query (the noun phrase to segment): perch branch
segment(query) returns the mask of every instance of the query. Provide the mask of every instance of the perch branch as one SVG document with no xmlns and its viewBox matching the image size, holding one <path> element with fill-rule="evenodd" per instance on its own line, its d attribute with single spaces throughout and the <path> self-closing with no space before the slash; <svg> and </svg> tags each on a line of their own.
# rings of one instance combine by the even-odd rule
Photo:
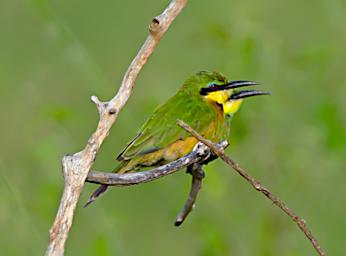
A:
<svg viewBox="0 0 346 256">
<path fill-rule="evenodd" d="M 202 181 L 205 175 L 201 165 L 207 161 L 210 161 L 211 152 L 208 146 L 204 145 L 202 142 L 198 142 L 191 153 L 190 153 L 185 156 L 167 164 L 158 167 L 148 171 L 120 174 L 95 171 L 90 171 L 86 180 L 87 182 L 114 186 L 129 186 L 149 182 L 174 173 L 186 167 L 187 167 L 187 173 L 192 174 L 192 182 L 190 192 L 187 200 L 183 208 L 176 218 L 175 226 L 180 226 L 193 208 L 199 191 L 201 187 Z M 227 141 L 223 141 L 215 145 L 223 150 L 229 145 Z"/>
<path fill-rule="evenodd" d="M 194 148 L 193 151 L 185 156 L 167 164 L 158 167 L 148 171 L 120 174 L 114 173 L 110 173 L 94 171 L 90 171 L 86 180 L 88 182 L 92 183 L 109 185 L 114 186 L 127 186 L 139 184 L 149 182 L 160 178 L 178 171 L 185 167 L 187 167 L 196 163 L 201 163 L 210 156 L 210 152 L 209 148 L 202 143 L 198 143 Z M 225 149 L 228 145 L 227 140 L 215 145 L 221 149 Z M 198 176 L 196 170 L 191 173 L 193 177 Z"/>
<path fill-rule="evenodd" d="M 325 253 L 316 239 L 312 233 L 307 226 L 305 221 L 290 209 L 286 205 L 284 202 L 271 192 L 264 186 L 258 181 L 251 176 L 243 169 L 232 159 L 225 155 L 224 150 L 217 147 L 210 141 L 206 139 L 199 134 L 183 121 L 178 120 L 178 125 L 184 129 L 200 141 L 209 147 L 213 153 L 214 153 L 219 157 L 231 167 L 249 183 L 256 190 L 263 194 L 277 206 L 282 210 L 297 224 L 300 229 L 310 241 L 312 245 L 317 252 L 321 256 L 325 256 Z"/>
<path fill-rule="evenodd" d="M 191 174 L 192 176 L 192 182 L 190 192 L 187 200 L 184 206 L 176 218 L 174 225 L 176 226 L 180 226 L 184 221 L 188 215 L 193 209 L 194 208 L 198 193 L 201 188 L 202 184 L 202 181 L 205 176 L 205 174 L 202 168 L 202 165 L 198 163 L 188 166 L 188 168 L 187 172 Z"/>
<path fill-rule="evenodd" d="M 169 5 L 162 14 L 154 18 L 149 28 L 149 35 L 142 47 L 128 68 L 125 74 L 118 92 L 109 102 L 101 102 L 96 96 L 92 96 L 91 100 L 95 103 L 99 113 L 99 121 L 96 130 L 89 139 L 87 144 L 83 150 L 72 155 L 67 155 L 62 158 L 62 168 L 64 179 L 64 189 L 63 193 L 56 217 L 49 233 L 49 240 L 46 252 L 46 256 L 57 255 L 63 255 L 66 241 L 71 227 L 75 209 L 87 176 L 90 169 L 95 160 L 98 151 L 102 143 L 107 136 L 120 111 L 125 105 L 130 96 L 136 79 L 140 71 L 173 21 L 184 7 L 188 0 L 172 0 Z"/>
</svg>

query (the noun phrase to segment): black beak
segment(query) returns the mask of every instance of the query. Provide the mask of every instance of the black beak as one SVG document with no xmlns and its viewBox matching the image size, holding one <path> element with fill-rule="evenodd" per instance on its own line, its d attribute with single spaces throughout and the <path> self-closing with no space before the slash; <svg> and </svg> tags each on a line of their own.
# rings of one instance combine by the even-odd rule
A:
<svg viewBox="0 0 346 256">
<path fill-rule="evenodd" d="M 256 85 L 258 84 L 257 82 L 249 81 L 233 81 L 229 83 L 224 85 L 212 85 L 201 89 L 200 92 L 201 95 L 207 95 L 208 93 L 218 91 L 231 89 L 248 86 Z"/>
<path fill-rule="evenodd" d="M 244 90 L 242 91 L 236 92 L 231 95 L 230 98 L 232 100 L 236 100 L 245 98 L 260 95 L 268 95 L 272 93 L 266 91 L 250 90 Z"/>
</svg>

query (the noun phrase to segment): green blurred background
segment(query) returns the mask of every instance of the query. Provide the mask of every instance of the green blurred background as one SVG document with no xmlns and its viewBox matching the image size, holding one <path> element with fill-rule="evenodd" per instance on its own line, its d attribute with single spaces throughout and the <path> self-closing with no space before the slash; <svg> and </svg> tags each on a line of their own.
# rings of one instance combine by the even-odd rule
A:
<svg viewBox="0 0 346 256">
<path fill-rule="evenodd" d="M 288 1 L 263 0 L 259 2 L 247 0 L 237 1 L 222 0 L 212 1 L 191 1 L 174 23 L 139 76 L 134 92 L 104 144 L 95 164 L 95 169 L 109 170 L 116 165 L 115 157 L 155 107 L 175 92 L 186 77 L 199 70 L 219 70 L 232 79 L 244 79 L 260 81 L 263 88 L 272 91 L 272 96 L 248 100 L 233 121 L 231 143 L 228 153 L 304 218 L 329 255 L 344 255 L 346 251 L 346 177 L 344 165 L 346 153 L 346 81 L 345 77 L 346 41 L 346 2 L 342 0 Z M 97 111 L 88 98 L 95 94 L 105 101 L 114 95 L 127 67 L 146 37 L 149 21 L 166 7 L 169 1 L 94 1 L 90 0 L 52 1 L 41 0 L 15 1 L 5 0 L 0 3 L 0 82 L 2 114 L 0 160 L 0 248 L 3 255 L 42 255 L 46 248 L 49 227 L 53 222 L 63 187 L 60 160 L 63 154 L 76 152 L 84 146 L 98 119 Z M 314 255 L 313 248 L 291 220 L 219 160 L 206 167 L 207 175 L 195 210 L 180 228 L 173 227 L 173 222 L 186 198 L 191 178 L 182 172 L 145 185 L 113 189 L 94 205 L 86 209 L 81 207 L 96 185 L 86 184 L 77 210 L 66 250 L 67 255 Z"/>
</svg>

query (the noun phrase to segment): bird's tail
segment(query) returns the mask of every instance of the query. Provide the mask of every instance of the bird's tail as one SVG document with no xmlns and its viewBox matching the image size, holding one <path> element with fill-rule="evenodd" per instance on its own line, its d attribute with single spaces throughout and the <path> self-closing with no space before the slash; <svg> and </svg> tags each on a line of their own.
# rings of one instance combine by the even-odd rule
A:
<svg viewBox="0 0 346 256">
<path fill-rule="evenodd" d="M 98 198 L 105 193 L 109 185 L 103 185 L 105 184 L 101 185 L 92 193 L 87 202 L 83 207 L 85 207 L 84 208 L 88 206 L 92 203 Z M 121 172 L 121 171 L 125 165 L 126 167 L 127 162 L 125 161 L 121 163 L 112 171 L 115 173 Z"/>
<path fill-rule="evenodd" d="M 83 207 L 84 207 L 84 208 L 88 206 L 92 203 L 99 197 L 104 193 L 105 193 L 108 187 L 108 185 L 102 185 L 97 188 L 99 189 L 97 189 L 92 193 L 87 202 Z"/>
</svg>

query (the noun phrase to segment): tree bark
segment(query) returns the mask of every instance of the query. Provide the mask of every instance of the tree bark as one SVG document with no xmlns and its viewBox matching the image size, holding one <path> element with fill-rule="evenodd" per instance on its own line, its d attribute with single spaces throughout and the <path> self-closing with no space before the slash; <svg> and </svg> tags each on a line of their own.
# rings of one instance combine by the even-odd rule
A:
<svg viewBox="0 0 346 256">
<path fill-rule="evenodd" d="M 47 256 L 58 255 L 64 255 L 64 249 L 72 223 L 75 209 L 88 174 L 95 160 L 97 154 L 103 142 L 108 135 L 111 128 L 117 118 L 119 113 L 128 100 L 132 92 L 135 81 L 139 73 L 155 49 L 160 40 L 170 26 L 172 22 L 186 5 L 187 0 L 172 0 L 169 5 L 162 14 L 154 18 L 149 28 L 149 34 L 141 49 L 130 65 L 125 74 L 118 92 L 109 102 L 101 102 L 95 95 L 90 98 L 96 105 L 100 116 L 96 131 L 92 134 L 83 150 L 72 155 L 67 155 L 62 158 L 62 168 L 64 179 L 64 190 L 55 220 L 49 232 L 49 241 L 46 253 Z"/>
</svg>

